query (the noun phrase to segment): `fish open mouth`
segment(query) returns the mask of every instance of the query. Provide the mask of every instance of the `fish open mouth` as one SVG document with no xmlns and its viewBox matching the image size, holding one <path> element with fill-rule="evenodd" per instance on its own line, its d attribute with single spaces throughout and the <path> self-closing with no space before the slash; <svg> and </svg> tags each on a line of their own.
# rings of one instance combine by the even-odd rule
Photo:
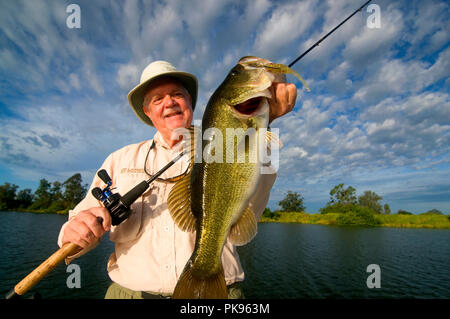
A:
<svg viewBox="0 0 450 319">
<path fill-rule="evenodd" d="M 264 97 L 260 96 L 261 97 L 255 97 L 234 106 L 234 108 L 238 113 L 246 115 L 250 115 L 256 112 L 259 108 L 261 104 Z"/>
<path fill-rule="evenodd" d="M 256 91 L 255 93 L 249 96 L 245 100 L 237 101 L 238 102 L 242 102 L 236 104 L 231 107 L 235 112 L 241 116 L 248 117 L 254 116 L 261 112 L 265 112 L 266 109 L 265 104 L 268 107 L 267 99 L 272 97 L 270 92 L 267 88 L 265 89 Z"/>
</svg>

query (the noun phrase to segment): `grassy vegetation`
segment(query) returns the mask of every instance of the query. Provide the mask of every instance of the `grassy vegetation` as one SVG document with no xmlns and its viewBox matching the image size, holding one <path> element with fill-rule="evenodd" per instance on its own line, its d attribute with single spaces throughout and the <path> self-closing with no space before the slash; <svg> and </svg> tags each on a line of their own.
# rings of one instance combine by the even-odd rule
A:
<svg viewBox="0 0 450 319">
<path fill-rule="evenodd" d="M 450 215 L 429 215 L 425 214 L 417 215 L 410 215 L 394 214 L 392 215 L 379 215 L 375 217 L 380 220 L 381 226 L 390 227 L 397 227 L 420 228 L 429 228 L 450 229 Z"/>
<path fill-rule="evenodd" d="M 332 213 L 323 215 L 324 214 L 311 214 L 300 212 L 275 212 L 270 216 L 263 215 L 259 222 L 270 222 L 293 223 L 311 224 L 332 225 L 337 225 L 337 218 L 342 214 L 336 214 Z"/>
<path fill-rule="evenodd" d="M 404 215 L 400 214 L 382 215 L 377 214 L 373 216 L 379 222 L 378 227 L 422 228 L 445 229 L 450 229 L 450 215 L 428 215 L 424 214 L 420 215 Z M 346 214 L 333 213 L 325 214 L 312 214 L 296 212 L 274 212 L 272 213 L 263 215 L 260 221 L 263 222 L 273 222 L 296 223 L 309 224 L 332 225 L 341 225 L 341 221 Z"/>
</svg>

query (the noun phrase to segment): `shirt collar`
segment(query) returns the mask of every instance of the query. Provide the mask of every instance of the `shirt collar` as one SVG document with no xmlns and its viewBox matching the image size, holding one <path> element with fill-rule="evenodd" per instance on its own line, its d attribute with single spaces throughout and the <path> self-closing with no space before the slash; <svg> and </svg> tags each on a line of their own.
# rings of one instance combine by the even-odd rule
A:
<svg viewBox="0 0 450 319">
<path fill-rule="evenodd" d="M 159 131 L 156 131 L 158 132 L 154 135 L 154 139 L 156 146 L 160 146 L 164 148 L 173 152 L 177 151 L 181 151 L 182 143 L 178 143 L 171 148 L 170 147 L 164 139 Z"/>
</svg>

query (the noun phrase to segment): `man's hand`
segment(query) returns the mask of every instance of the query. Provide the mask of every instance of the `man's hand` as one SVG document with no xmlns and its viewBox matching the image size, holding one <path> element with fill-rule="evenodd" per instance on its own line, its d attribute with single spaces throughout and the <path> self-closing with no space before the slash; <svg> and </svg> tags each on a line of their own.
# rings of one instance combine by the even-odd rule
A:
<svg viewBox="0 0 450 319">
<path fill-rule="evenodd" d="M 67 225 L 64 230 L 62 241 L 63 245 L 67 242 L 74 243 L 83 248 L 85 248 L 99 240 L 111 227 L 111 217 L 108 211 L 103 207 L 97 207 L 79 212 Z M 104 221 L 101 225 L 97 219 L 97 217 L 101 217 Z"/>
<path fill-rule="evenodd" d="M 277 118 L 282 116 L 290 112 L 294 108 L 297 96 L 297 89 L 295 85 L 291 83 L 279 83 L 275 82 L 270 89 L 273 97 L 269 101 L 270 108 L 269 123 L 270 123 Z"/>
</svg>

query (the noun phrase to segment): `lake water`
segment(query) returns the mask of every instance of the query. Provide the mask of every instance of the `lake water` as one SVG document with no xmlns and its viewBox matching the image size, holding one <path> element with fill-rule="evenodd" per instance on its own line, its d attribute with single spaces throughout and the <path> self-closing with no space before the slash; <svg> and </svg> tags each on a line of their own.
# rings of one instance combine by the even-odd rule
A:
<svg viewBox="0 0 450 319">
<path fill-rule="evenodd" d="M 345 227 L 293 224 L 262 223 L 254 240 L 247 245 L 238 248 L 246 275 L 244 290 L 246 298 L 450 298 L 450 230 Z M 0 294 L 3 296 L 39 264 L 58 249 L 56 242 L 60 227 L 66 220 L 66 216 L 47 214 L 0 212 L 0 242 L 2 246 L 0 253 Z M 81 289 L 67 289 L 66 281 L 70 273 L 66 273 L 66 264 L 61 264 L 31 291 L 37 291 L 45 298 L 103 298 L 110 281 L 106 271 L 106 263 L 114 245 L 105 237 L 97 248 L 74 262 L 81 267 Z M 367 272 L 367 265 L 378 264 L 380 271 L 380 288 L 367 288 L 367 279 L 374 271 Z"/>
</svg>

